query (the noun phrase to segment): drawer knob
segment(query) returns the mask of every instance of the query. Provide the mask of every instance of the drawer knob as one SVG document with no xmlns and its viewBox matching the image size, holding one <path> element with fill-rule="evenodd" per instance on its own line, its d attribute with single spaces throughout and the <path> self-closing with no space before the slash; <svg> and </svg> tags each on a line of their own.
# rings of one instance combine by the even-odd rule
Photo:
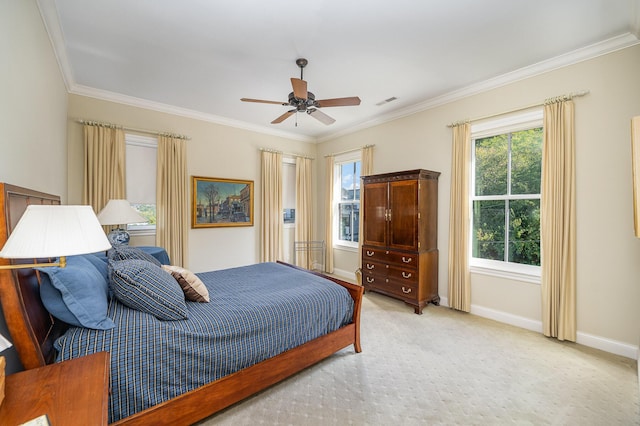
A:
<svg viewBox="0 0 640 426">
<path fill-rule="evenodd" d="M 412 258 L 411 257 L 407 258 L 406 259 L 403 255 L 402 260 L 405 263 L 410 263 L 412 262 Z"/>
<path fill-rule="evenodd" d="M 405 288 L 403 285 L 402 289 L 403 293 L 407 294 L 411 293 L 412 289 L 410 288 Z"/>
<path fill-rule="evenodd" d="M 375 265 L 371 264 L 366 264 L 366 268 L 370 270 L 373 270 L 375 267 Z"/>
<path fill-rule="evenodd" d="M 375 280 L 375 278 L 370 277 L 366 277 L 367 283 L 373 283 Z"/>
<path fill-rule="evenodd" d="M 372 251 L 368 251 L 367 249 L 366 254 L 366 255 L 370 257 L 374 255 L 376 253 Z"/>
<path fill-rule="evenodd" d="M 402 274 L 403 278 L 407 279 L 412 277 L 412 273 L 407 273 L 403 271 Z"/>
</svg>

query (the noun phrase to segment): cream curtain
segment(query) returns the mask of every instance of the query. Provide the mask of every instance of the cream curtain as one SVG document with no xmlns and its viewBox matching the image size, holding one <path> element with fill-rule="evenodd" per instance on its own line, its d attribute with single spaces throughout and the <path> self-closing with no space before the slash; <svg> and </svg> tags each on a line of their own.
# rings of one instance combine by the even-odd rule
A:
<svg viewBox="0 0 640 426">
<path fill-rule="evenodd" d="M 361 149 L 361 177 L 371 175 L 373 172 L 373 146 L 366 146 Z M 362 251 L 363 229 L 363 224 L 362 215 L 364 204 L 364 196 L 365 196 L 362 185 L 362 178 L 360 181 L 360 207 L 358 251 L 359 255 L 358 265 L 360 269 L 362 266 Z"/>
<path fill-rule="evenodd" d="M 123 129 L 113 126 L 98 124 L 85 124 L 83 128 L 84 148 L 84 174 L 82 203 L 86 205 L 91 205 L 96 213 L 100 212 L 110 199 L 124 199 L 126 190 L 125 171 L 125 137 Z"/>
<path fill-rule="evenodd" d="M 471 152 L 470 127 L 469 123 L 462 123 L 453 127 L 453 136 L 450 207 L 449 239 L 448 274 L 449 281 L 448 286 L 448 302 L 450 307 L 469 313 L 471 301 L 470 291 L 469 252 L 470 219 L 469 212 Z"/>
<path fill-rule="evenodd" d="M 575 196 L 575 145 L 574 122 L 574 103 L 570 100 L 548 100 L 544 107 L 544 127 L 542 173 L 541 206 L 542 321 L 544 335 L 562 340 L 576 341 L 576 219 Z"/>
<path fill-rule="evenodd" d="M 295 241 L 312 241 L 313 220 L 312 199 L 313 196 L 311 183 L 312 171 L 312 161 L 310 158 L 296 157 L 296 207 L 295 230 Z M 313 265 L 312 250 L 304 250 L 296 253 L 296 264 L 304 268 L 311 269 Z"/>
<path fill-rule="evenodd" d="M 188 210 L 189 199 L 188 192 L 188 176 L 186 154 L 186 140 L 168 135 L 160 135 L 158 139 L 156 189 L 156 214 L 157 218 L 156 231 L 156 244 L 166 249 L 172 264 L 187 267 L 188 255 L 188 225 L 189 221 Z"/>
<path fill-rule="evenodd" d="M 325 159 L 325 186 L 326 190 L 325 197 L 325 259 L 324 271 L 327 273 L 334 273 L 333 250 L 333 211 L 334 161 L 334 156 L 327 156 Z"/>
<path fill-rule="evenodd" d="M 260 257 L 262 262 L 272 262 L 282 259 L 283 224 L 282 177 L 282 154 L 277 152 L 262 151 L 262 172 L 261 213 L 261 253 Z"/>
</svg>

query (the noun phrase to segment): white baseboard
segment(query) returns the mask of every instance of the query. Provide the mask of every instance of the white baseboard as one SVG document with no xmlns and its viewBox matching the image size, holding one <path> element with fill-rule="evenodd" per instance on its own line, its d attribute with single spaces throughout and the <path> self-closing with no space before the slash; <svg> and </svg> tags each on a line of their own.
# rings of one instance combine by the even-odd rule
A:
<svg viewBox="0 0 640 426">
<path fill-rule="evenodd" d="M 639 360 L 639 350 L 638 346 L 578 331 L 576 343 L 632 359 Z M 542 333 L 542 322 L 504 312 L 472 304 L 470 313 L 476 315 L 537 332 Z M 440 304 L 443 306 L 448 306 L 448 298 L 441 298 Z M 640 364 L 638 375 L 640 376 Z"/>
<path fill-rule="evenodd" d="M 630 344 L 578 331 L 577 334 L 577 343 L 587 346 L 633 359 L 638 359 L 638 347 Z"/>
<path fill-rule="evenodd" d="M 347 280 L 354 281 L 356 280 L 356 276 L 354 271 L 349 271 L 337 269 L 334 268 L 333 276 L 334 274 L 340 278 L 343 278 Z"/>
</svg>

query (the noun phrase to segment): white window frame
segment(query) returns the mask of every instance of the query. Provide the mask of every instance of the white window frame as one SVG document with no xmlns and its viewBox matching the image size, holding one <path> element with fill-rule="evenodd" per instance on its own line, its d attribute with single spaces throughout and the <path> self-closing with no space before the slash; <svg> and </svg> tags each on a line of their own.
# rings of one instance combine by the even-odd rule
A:
<svg viewBox="0 0 640 426">
<path fill-rule="evenodd" d="M 481 274 L 494 276 L 538 284 L 541 282 L 541 266 L 520 264 L 509 262 L 477 258 L 472 256 L 473 232 L 473 201 L 477 199 L 475 195 L 475 151 L 474 147 L 476 139 L 512 132 L 530 129 L 543 126 L 543 110 L 539 108 L 535 110 L 513 114 L 496 119 L 477 123 L 471 126 L 471 154 L 472 158 L 470 180 L 469 218 L 470 222 L 469 247 L 469 264 L 471 272 Z"/>
<path fill-rule="evenodd" d="M 333 216 L 332 232 L 333 234 L 333 247 L 336 248 L 357 252 L 359 244 L 359 242 L 348 241 L 339 239 L 340 235 L 339 229 L 340 225 L 339 207 L 341 196 L 341 168 L 344 163 L 362 162 L 360 150 L 354 151 L 334 156 L 334 178 L 333 180 L 334 184 L 332 200 Z"/>
<path fill-rule="evenodd" d="M 128 145 L 138 146 L 155 149 L 157 156 L 158 139 L 155 137 L 145 136 L 127 133 L 125 136 L 125 144 Z M 127 224 L 127 230 L 130 235 L 141 236 L 156 236 L 156 224 L 150 224 L 143 225 L 133 224 Z M 157 201 L 156 203 L 156 209 L 157 207 Z M 156 179 L 155 175 L 153 178 Z"/>
<path fill-rule="evenodd" d="M 296 177 L 296 160 L 293 158 L 283 157 L 282 161 L 283 173 L 283 195 L 288 191 L 293 193 L 294 205 L 294 210 L 296 206 L 295 200 L 297 196 L 296 191 L 296 185 L 295 181 Z M 285 173 L 284 171 L 287 167 L 292 169 L 294 177 L 293 182 L 293 188 L 288 187 L 286 179 L 284 179 Z M 283 213 L 283 228 L 295 228 L 295 218 L 293 223 L 284 223 L 284 210 Z M 287 206 L 283 206 L 283 209 Z"/>
</svg>

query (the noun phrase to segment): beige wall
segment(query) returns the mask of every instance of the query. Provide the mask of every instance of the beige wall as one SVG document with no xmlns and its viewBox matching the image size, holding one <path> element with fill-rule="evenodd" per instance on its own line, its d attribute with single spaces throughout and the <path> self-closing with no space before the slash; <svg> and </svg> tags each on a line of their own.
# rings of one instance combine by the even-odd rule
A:
<svg viewBox="0 0 640 426">
<path fill-rule="evenodd" d="M 70 95 L 68 112 L 69 156 L 69 199 L 74 202 L 80 202 L 82 197 L 83 161 L 82 126 L 77 119 L 104 121 L 128 127 L 185 134 L 192 139 L 187 142 L 188 171 L 190 176 L 216 177 L 254 181 L 254 227 L 207 228 L 191 229 L 189 233 L 189 259 L 187 267 L 197 272 L 256 263 L 259 259 L 260 201 L 260 148 L 267 148 L 304 155 L 315 156 L 316 145 L 267 135 L 202 121 L 78 95 Z M 149 239 L 132 242 L 139 245 L 150 244 Z"/>
<path fill-rule="evenodd" d="M 441 297 L 447 297 L 448 228 L 451 149 L 451 132 L 447 124 L 459 120 L 503 112 L 541 102 L 546 98 L 587 89 L 590 93 L 576 101 L 578 270 L 577 301 L 578 340 L 595 347 L 612 344 L 634 358 L 640 335 L 640 242 L 633 234 L 630 146 L 630 118 L 640 113 L 640 45 L 623 50 L 527 79 L 320 144 L 317 156 L 374 143 L 374 172 L 378 173 L 417 168 L 431 169 L 442 172 L 439 183 L 439 225 L 438 238 L 440 254 L 439 293 Z M 540 285 L 472 274 L 472 311 L 532 328 L 540 326 Z M 324 167 L 320 167 L 318 178 L 318 194 L 324 194 Z M 357 266 L 357 260 L 351 257 L 345 270 L 354 270 Z M 323 200 L 319 199 L 319 207 L 324 209 Z M 318 224 L 321 236 L 323 224 Z"/>
<path fill-rule="evenodd" d="M 67 195 L 66 176 L 66 125 L 67 91 L 35 1 L 0 1 L 0 50 L 2 54 L 0 70 L 0 126 L 1 132 L 0 181 L 60 195 L 65 200 Z"/>
<path fill-rule="evenodd" d="M 0 69 L 0 155 L 0 181 L 59 195 L 65 200 L 67 196 L 66 172 L 66 124 L 67 92 L 50 43 L 35 2 L 30 0 L 0 1 L 0 51 L 2 55 Z M 1 354 L 7 358 L 7 374 L 23 369 L 13 346 Z M 0 333 L 10 338 L 3 315 L 0 312 Z"/>
</svg>

